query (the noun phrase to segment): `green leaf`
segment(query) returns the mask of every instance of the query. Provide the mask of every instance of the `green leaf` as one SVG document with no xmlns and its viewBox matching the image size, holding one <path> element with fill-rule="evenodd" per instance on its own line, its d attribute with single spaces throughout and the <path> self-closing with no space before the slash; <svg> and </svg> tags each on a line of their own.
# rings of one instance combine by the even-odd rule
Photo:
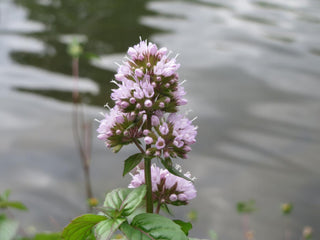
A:
<svg viewBox="0 0 320 240">
<path fill-rule="evenodd" d="M 113 234 L 126 219 L 124 218 L 119 218 L 117 219 L 109 219 L 99 222 L 95 227 L 95 231 L 94 229 L 95 235 L 97 240 L 110 240 Z"/>
<path fill-rule="evenodd" d="M 0 204 L 0 208 L 7 208 L 9 207 L 21 210 L 27 210 L 27 208 L 23 203 L 16 201 L 1 201 Z"/>
<path fill-rule="evenodd" d="M 2 194 L 1 196 L 0 194 L 0 201 L 8 201 L 8 199 L 11 193 L 11 191 L 12 190 L 9 189 L 5 190 Z"/>
<path fill-rule="evenodd" d="M 144 156 L 144 154 L 140 153 L 136 153 L 138 154 L 135 154 L 127 158 L 125 161 L 123 173 L 123 177 L 124 176 L 128 173 L 133 169 L 140 163 Z"/>
<path fill-rule="evenodd" d="M 6 219 L 4 215 L 2 215 L 0 219 L 0 239 L 3 240 L 12 240 L 16 234 L 18 229 L 18 225 L 19 225 L 17 221 L 10 219 Z"/>
<path fill-rule="evenodd" d="M 256 210 L 255 206 L 255 202 L 254 200 L 250 200 L 246 202 L 238 202 L 237 205 L 237 209 L 238 213 L 251 213 L 255 211 Z"/>
<path fill-rule="evenodd" d="M 204 239 L 194 238 L 188 238 L 188 240 L 206 240 L 208 239 Z"/>
<path fill-rule="evenodd" d="M 104 216 L 97 215 L 91 214 L 85 214 L 74 219 L 65 227 L 62 233 L 62 239 L 71 240 L 84 240 L 91 235 L 91 231 L 94 226 L 100 222 L 105 220 L 108 219 Z"/>
<path fill-rule="evenodd" d="M 36 234 L 33 240 L 60 240 L 61 238 L 61 233 L 40 233 Z"/>
<path fill-rule="evenodd" d="M 160 158 L 161 162 L 166 169 L 171 173 L 176 176 L 183 178 L 189 181 L 194 182 L 189 178 L 187 177 L 181 172 L 174 167 L 172 165 L 172 160 L 169 158 L 164 159 Z"/>
<path fill-rule="evenodd" d="M 99 208 L 111 218 L 117 218 L 120 216 L 128 216 L 133 213 L 134 210 L 140 205 L 144 198 L 146 193 L 146 187 L 147 186 L 143 185 L 139 187 L 134 189 L 124 188 L 126 189 L 116 189 L 106 195 L 105 201 L 104 204 L 104 208 Z"/>
<path fill-rule="evenodd" d="M 121 149 L 123 146 L 124 145 L 121 144 L 114 146 L 112 150 L 114 153 L 118 153 Z"/>
<path fill-rule="evenodd" d="M 174 223 L 178 224 L 181 228 L 181 229 L 188 237 L 189 232 L 192 228 L 192 224 L 190 222 L 186 222 L 179 220 L 173 220 Z"/>
<path fill-rule="evenodd" d="M 125 221 L 120 227 L 120 229 L 128 239 L 141 240 L 183 240 L 189 240 L 181 229 L 179 225 L 175 224 L 172 220 L 157 214 L 146 213 L 142 213 L 134 217 L 133 221 L 129 224 Z"/>
</svg>

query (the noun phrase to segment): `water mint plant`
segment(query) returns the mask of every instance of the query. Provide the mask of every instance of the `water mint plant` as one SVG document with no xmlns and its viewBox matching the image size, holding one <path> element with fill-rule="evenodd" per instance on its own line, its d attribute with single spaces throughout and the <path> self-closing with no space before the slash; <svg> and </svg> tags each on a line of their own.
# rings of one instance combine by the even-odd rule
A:
<svg viewBox="0 0 320 240">
<path fill-rule="evenodd" d="M 128 49 L 127 56 L 119 66 L 114 82 L 117 87 L 112 90 L 111 98 L 114 102 L 114 107 L 110 108 L 110 112 L 104 115 L 104 119 L 100 120 L 100 124 L 97 130 L 99 139 L 105 141 L 107 147 L 113 148 L 115 152 L 119 151 L 123 146 L 132 143 L 136 145 L 140 153 L 129 158 L 125 163 L 125 173 L 131 170 L 138 165 L 144 157 L 144 173 L 145 183 L 147 187 L 147 212 L 152 213 L 153 209 L 151 166 L 151 159 L 156 158 L 161 159 L 165 167 L 172 173 L 184 177 L 180 172 L 173 168 L 171 159 L 176 157 L 187 158 L 187 154 L 191 149 L 190 145 L 196 142 L 197 129 L 187 117 L 178 113 L 178 106 L 186 104 L 187 100 L 184 97 L 186 93 L 181 83 L 179 83 L 179 76 L 177 71 L 180 66 L 176 61 L 176 57 L 170 59 L 170 54 L 166 48 L 158 48 L 155 44 L 145 41 L 140 41 L 140 43 Z"/>
<path fill-rule="evenodd" d="M 177 72 L 181 64 L 176 62 L 177 56 L 171 58 L 171 53 L 165 48 L 158 48 L 154 43 L 140 40 L 138 44 L 128 49 L 127 55 L 120 65 L 113 81 L 116 87 L 112 90 L 111 97 L 112 102 L 106 105 L 109 109 L 108 113 L 102 114 L 103 118 L 98 120 L 98 139 L 104 141 L 105 145 L 116 153 L 125 145 L 134 144 L 138 152 L 128 157 L 124 162 L 123 176 L 130 173 L 132 180 L 128 188 L 116 189 L 106 195 L 103 206 L 98 207 L 99 214 L 86 214 L 74 219 L 64 230 L 62 234 L 63 239 L 95 239 L 104 240 L 111 239 L 117 229 L 121 231 L 124 239 L 144 240 L 149 239 L 167 239 L 188 240 L 188 232 L 192 227 L 191 223 L 184 222 L 180 220 L 171 220 L 159 214 L 162 205 L 167 209 L 168 204 L 178 206 L 187 204 L 196 197 L 196 190 L 193 183 L 194 179 L 189 172 L 183 173 L 180 166 L 174 167 L 173 159 L 177 158 L 186 159 L 191 149 L 191 145 L 196 142 L 197 128 L 185 114 L 178 113 L 179 106 L 187 104 L 185 97 L 186 93 Z M 145 213 L 138 214 L 136 210 L 145 203 Z M 157 158 L 164 168 L 157 167 L 153 160 Z M 157 210 L 153 210 L 155 204 Z"/>
</svg>

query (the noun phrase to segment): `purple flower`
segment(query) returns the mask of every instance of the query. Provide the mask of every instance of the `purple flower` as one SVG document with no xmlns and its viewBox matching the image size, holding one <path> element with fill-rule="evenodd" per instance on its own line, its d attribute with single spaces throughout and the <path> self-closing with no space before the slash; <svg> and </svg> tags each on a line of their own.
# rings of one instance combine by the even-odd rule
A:
<svg viewBox="0 0 320 240">
<path fill-rule="evenodd" d="M 170 204 L 187 204 L 191 200 L 195 198 L 197 192 L 192 182 L 169 173 L 169 171 L 165 169 L 161 169 L 154 164 L 153 164 L 151 168 L 152 182 L 152 189 L 153 193 L 154 201 L 158 201 L 163 202 Z M 136 188 L 140 186 L 145 183 L 144 170 L 138 170 L 137 174 L 132 175 L 132 180 L 128 187 L 131 188 Z M 190 178 L 192 177 L 189 172 L 184 175 Z"/>
<path fill-rule="evenodd" d="M 156 143 L 156 148 L 159 150 L 164 148 L 165 146 L 165 140 L 161 137 L 159 137 Z"/>
<path fill-rule="evenodd" d="M 152 144 L 153 140 L 151 137 L 148 136 L 144 138 L 144 140 L 146 144 Z"/>
<path fill-rule="evenodd" d="M 97 132 L 99 133 L 98 138 L 98 139 L 106 141 L 109 137 L 113 135 L 112 130 L 112 129 L 115 125 L 115 124 L 119 123 L 119 124 L 123 123 L 124 119 L 124 113 L 121 112 L 117 106 L 113 107 L 115 108 L 111 108 L 109 114 L 107 112 L 104 116 L 105 118 L 99 121 L 100 123 L 99 128 L 98 126 Z"/>
<path fill-rule="evenodd" d="M 169 115 L 168 120 L 172 125 L 173 123 L 173 134 L 175 137 L 175 141 L 177 141 L 179 147 L 179 142 L 183 141 L 185 145 L 189 145 L 195 143 L 196 141 L 195 136 L 196 138 L 197 132 L 197 127 L 193 125 L 192 126 L 192 121 L 191 121 L 184 116 L 180 114 L 173 113 Z"/>
<path fill-rule="evenodd" d="M 166 56 L 163 56 L 159 62 L 158 62 L 154 68 L 154 74 L 159 75 L 161 75 L 167 77 L 171 76 L 177 71 L 180 66 L 180 64 L 177 64 L 175 58 L 170 60 L 168 60 Z"/>
<path fill-rule="evenodd" d="M 159 127 L 159 131 L 160 131 L 162 135 L 167 135 L 169 133 L 169 129 L 167 123 L 165 122 Z"/>
</svg>

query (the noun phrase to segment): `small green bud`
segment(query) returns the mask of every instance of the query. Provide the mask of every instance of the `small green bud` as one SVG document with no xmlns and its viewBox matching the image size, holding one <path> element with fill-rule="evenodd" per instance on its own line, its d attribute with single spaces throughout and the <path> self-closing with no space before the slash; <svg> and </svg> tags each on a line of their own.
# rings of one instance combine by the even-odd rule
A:
<svg viewBox="0 0 320 240">
<path fill-rule="evenodd" d="M 68 45 L 68 54 L 74 58 L 79 58 L 80 56 L 83 52 L 83 50 L 79 42 L 75 39 Z"/>
<path fill-rule="evenodd" d="M 98 199 L 96 198 L 89 198 L 88 200 L 88 204 L 90 207 L 94 207 L 98 205 L 99 203 Z"/>
<path fill-rule="evenodd" d="M 281 209 L 283 214 L 286 215 L 292 214 L 291 213 L 293 210 L 293 205 L 290 203 L 285 203 L 281 205 Z"/>
<path fill-rule="evenodd" d="M 195 210 L 191 210 L 187 215 L 187 217 L 189 220 L 190 221 L 196 221 L 198 217 L 198 215 L 196 211 Z"/>
</svg>

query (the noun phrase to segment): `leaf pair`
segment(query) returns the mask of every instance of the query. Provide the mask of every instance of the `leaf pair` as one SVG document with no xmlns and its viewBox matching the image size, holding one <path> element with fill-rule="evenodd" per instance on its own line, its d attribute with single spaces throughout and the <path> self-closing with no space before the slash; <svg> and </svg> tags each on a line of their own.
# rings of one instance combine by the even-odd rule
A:
<svg viewBox="0 0 320 240">
<path fill-rule="evenodd" d="M 27 210 L 27 207 L 22 203 L 18 201 L 9 201 L 9 197 L 11 192 L 9 189 L 6 189 L 0 196 L 0 208 L 14 208 L 20 210 Z"/>
<path fill-rule="evenodd" d="M 105 240 L 111 239 L 113 234 L 126 219 L 126 215 L 127 216 L 131 215 L 136 208 L 140 205 L 146 193 L 146 187 L 143 185 L 138 188 L 134 189 L 116 189 L 111 192 L 107 194 L 103 207 L 99 208 L 105 215 L 99 215 L 89 214 L 83 215 L 74 219 L 63 231 L 62 238 L 68 240 L 85 240 L 94 236 L 98 239 Z"/>
<path fill-rule="evenodd" d="M 76 218 L 63 230 L 62 239 L 69 240 L 85 240 L 89 239 L 106 240 L 110 240 L 116 230 L 120 229 L 123 233 L 126 239 L 131 240 L 184 240 L 188 240 L 188 239 L 184 231 L 189 231 L 190 226 L 180 221 L 176 223 L 169 219 L 158 214 L 144 213 L 136 215 L 133 219 L 131 223 L 129 223 L 127 218 L 137 209 L 144 199 L 146 192 L 146 188 L 144 184 L 138 188 L 134 189 L 117 189 L 107 194 L 103 207 L 99 208 L 104 215 L 87 214 Z M 182 226 L 185 230 L 182 231 Z"/>
</svg>

